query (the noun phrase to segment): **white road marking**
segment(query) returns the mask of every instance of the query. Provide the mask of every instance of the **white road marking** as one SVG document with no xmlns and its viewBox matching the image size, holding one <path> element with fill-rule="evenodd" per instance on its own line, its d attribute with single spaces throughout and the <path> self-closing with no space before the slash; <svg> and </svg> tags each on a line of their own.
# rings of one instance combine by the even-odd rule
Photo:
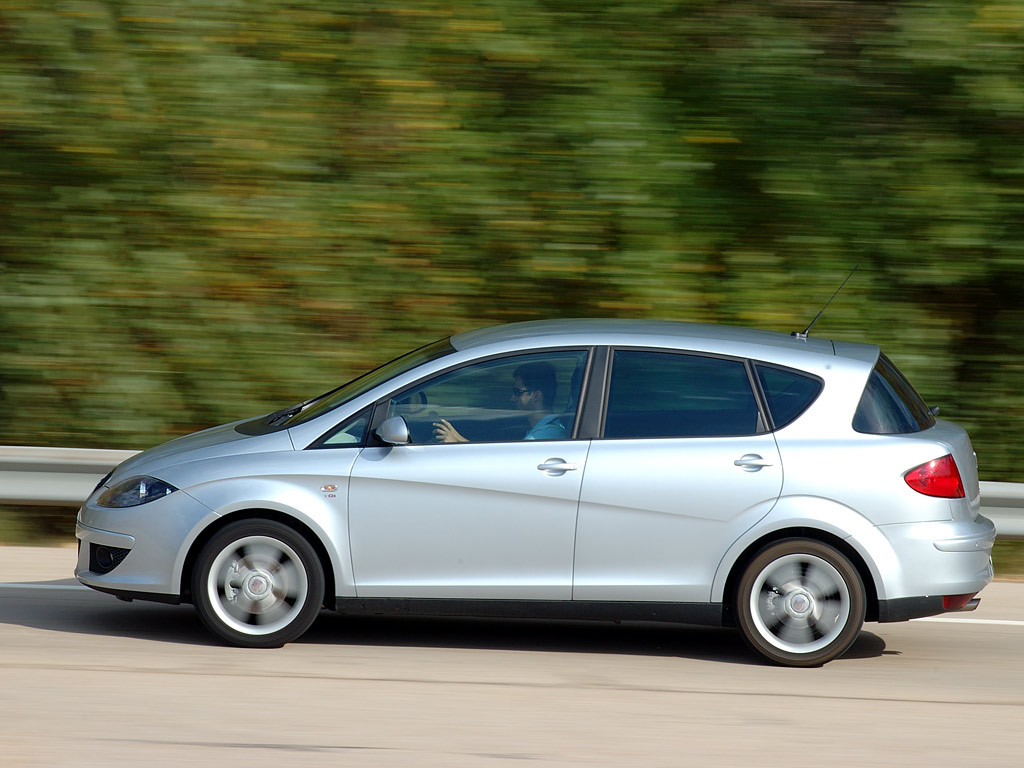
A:
<svg viewBox="0 0 1024 768">
<path fill-rule="evenodd" d="M 1010 620 L 984 619 L 956 618 L 944 617 L 922 617 L 912 621 L 956 623 L 984 625 L 1015 626 L 1024 627 L 1024 621 Z"/>
<path fill-rule="evenodd" d="M 0 583 L 0 589 L 29 589 L 52 590 L 72 590 L 89 589 L 83 585 L 79 584 L 70 585 L 60 584 L 53 585 L 49 584 L 24 583 Z"/>
</svg>

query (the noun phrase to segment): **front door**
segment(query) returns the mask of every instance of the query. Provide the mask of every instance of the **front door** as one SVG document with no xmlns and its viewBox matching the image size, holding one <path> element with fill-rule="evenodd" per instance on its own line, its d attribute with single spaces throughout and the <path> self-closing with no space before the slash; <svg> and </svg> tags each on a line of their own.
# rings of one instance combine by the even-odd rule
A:
<svg viewBox="0 0 1024 768">
<path fill-rule="evenodd" d="M 354 464 L 349 487 L 349 534 L 356 590 L 359 597 L 570 599 L 577 512 L 589 441 L 572 439 L 581 378 L 588 356 L 584 350 L 570 350 L 504 357 L 464 366 L 397 394 L 381 406 L 388 417 L 399 415 L 406 419 L 414 442 L 409 445 L 364 448 Z"/>
</svg>

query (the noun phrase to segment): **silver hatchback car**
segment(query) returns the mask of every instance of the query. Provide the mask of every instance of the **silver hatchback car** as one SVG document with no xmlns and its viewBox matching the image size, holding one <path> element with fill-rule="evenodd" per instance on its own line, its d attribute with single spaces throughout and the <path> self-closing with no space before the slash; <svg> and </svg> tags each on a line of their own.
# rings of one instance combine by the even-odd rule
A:
<svg viewBox="0 0 1024 768">
<path fill-rule="evenodd" d="M 567 320 L 516 324 L 465 333 L 425 346 L 312 400 L 271 414 L 182 437 L 130 458 L 102 481 L 78 513 L 78 578 L 84 584 L 122 598 L 193 603 L 207 627 L 229 644 L 272 648 L 302 636 L 323 607 L 347 613 L 501 616 L 660 621 L 738 627 L 750 647 L 769 661 L 792 666 L 819 665 L 846 652 L 866 621 L 890 622 L 975 607 L 977 593 L 992 579 L 993 524 L 981 515 L 976 458 L 964 429 L 937 418 L 877 346 L 735 328 L 681 323 L 610 320 Z"/>
</svg>

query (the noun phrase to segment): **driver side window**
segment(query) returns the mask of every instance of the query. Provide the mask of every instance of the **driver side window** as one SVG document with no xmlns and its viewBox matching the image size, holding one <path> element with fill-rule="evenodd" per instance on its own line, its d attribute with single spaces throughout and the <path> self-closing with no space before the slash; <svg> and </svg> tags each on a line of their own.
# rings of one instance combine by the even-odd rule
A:
<svg viewBox="0 0 1024 768">
<path fill-rule="evenodd" d="M 413 444 L 456 442 L 493 442 L 571 439 L 573 432 L 587 357 L 585 349 L 517 355 L 483 361 L 449 371 L 400 393 L 388 401 L 386 417 L 401 416 L 407 421 Z"/>
</svg>

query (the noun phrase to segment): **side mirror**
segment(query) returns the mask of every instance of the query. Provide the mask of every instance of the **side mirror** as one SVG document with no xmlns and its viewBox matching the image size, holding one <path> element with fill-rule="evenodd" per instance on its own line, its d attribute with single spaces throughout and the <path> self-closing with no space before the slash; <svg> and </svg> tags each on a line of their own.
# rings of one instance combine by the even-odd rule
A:
<svg viewBox="0 0 1024 768">
<path fill-rule="evenodd" d="M 377 436 L 386 443 L 393 445 L 404 445 L 409 444 L 411 440 L 408 426 L 404 418 L 400 416 L 396 416 L 386 419 L 375 431 Z"/>
</svg>

